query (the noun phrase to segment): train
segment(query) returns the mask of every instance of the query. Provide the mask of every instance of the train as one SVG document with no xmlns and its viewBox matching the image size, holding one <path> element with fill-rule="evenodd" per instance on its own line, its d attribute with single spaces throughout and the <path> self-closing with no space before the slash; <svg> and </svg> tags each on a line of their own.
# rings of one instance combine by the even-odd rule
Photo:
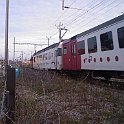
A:
<svg viewBox="0 0 124 124">
<path fill-rule="evenodd" d="M 34 69 L 47 70 L 51 70 L 64 71 L 75 72 L 86 73 L 91 72 L 91 74 L 101 76 L 108 80 L 112 77 L 123 77 L 124 75 L 124 14 L 99 25 L 81 33 L 74 36 L 68 39 L 61 40 L 60 42 L 51 45 L 33 54 L 31 64 L 32 62 L 32 66 Z"/>
</svg>

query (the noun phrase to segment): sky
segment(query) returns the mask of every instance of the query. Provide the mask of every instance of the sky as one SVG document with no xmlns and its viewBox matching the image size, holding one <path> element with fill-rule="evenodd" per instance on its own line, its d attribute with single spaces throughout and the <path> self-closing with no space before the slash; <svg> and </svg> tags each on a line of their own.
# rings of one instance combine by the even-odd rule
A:
<svg viewBox="0 0 124 124">
<path fill-rule="evenodd" d="M 9 59 L 13 60 L 14 46 L 13 41 L 14 43 L 14 36 L 15 38 L 15 42 L 18 43 L 27 43 L 44 44 L 48 44 L 48 38 L 50 38 L 50 46 L 51 44 L 59 42 L 59 32 L 58 27 L 59 23 L 64 24 L 60 27 L 68 29 L 67 33 L 64 35 L 63 39 L 66 39 L 96 26 L 116 17 L 123 14 L 124 12 L 124 0 L 64 0 L 64 6 L 70 7 L 68 8 L 64 8 L 64 10 L 62 10 L 62 0 L 9 0 L 9 41 L 8 39 L 9 47 Z M 4 59 L 5 41 L 5 28 L 6 4 L 6 0 L 0 0 L 0 43 L 1 49 L 0 54 L 0 58 Z M 33 54 L 35 50 L 37 51 L 42 49 L 48 45 L 36 46 L 35 48 L 34 45 L 20 45 L 16 44 L 15 46 L 16 50 L 15 55 L 15 59 L 17 60 L 21 59 L 22 53 L 23 50 L 23 58 L 26 59 L 30 59 L 31 55 Z"/>
</svg>

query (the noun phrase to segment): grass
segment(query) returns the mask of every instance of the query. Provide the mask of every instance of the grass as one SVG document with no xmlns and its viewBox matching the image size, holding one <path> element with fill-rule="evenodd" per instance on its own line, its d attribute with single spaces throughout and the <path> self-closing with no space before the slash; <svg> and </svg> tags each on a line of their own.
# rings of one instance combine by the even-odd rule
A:
<svg viewBox="0 0 124 124">
<path fill-rule="evenodd" d="M 19 78 L 17 80 L 16 92 L 17 96 L 16 107 L 16 123 L 19 124 L 74 124 L 107 124 L 105 123 L 114 124 L 123 124 L 124 122 L 124 92 L 122 91 L 111 89 L 106 87 L 102 87 L 89 84 L 87 81 L 78 81 L 74 80 L 67 76 L 61 76 L 55 72 L 39 71 L 24 68 L 24 69 L 21 70 L 21 74 Z"/>
</svg>

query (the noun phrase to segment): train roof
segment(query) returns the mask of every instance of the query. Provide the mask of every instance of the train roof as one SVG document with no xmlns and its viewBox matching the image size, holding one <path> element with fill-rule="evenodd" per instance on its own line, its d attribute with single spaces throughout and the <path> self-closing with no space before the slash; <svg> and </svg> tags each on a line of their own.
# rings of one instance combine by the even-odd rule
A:
<svg viewBox="0 0 124 124">
<path fill-rule="evenodd" d="M 124 14 L 123 14 L 119 16 L 106 22 L 99 25 L 88 30 L 76 35 L 77 37 L 81 37 L 82 36 L 90 33 L 100 29 L 108 26 L 113 24 L 122 20 L 124 20 Z"/>
<path fill-rule="evenodd" d="M 38 51 L 39 52 L 34 53 L 33 56 L 38 54 L 42 52 L 46 52 L 45 51 L 50 49 L 53 48 L 54 48 L 59 45 L 59 43 L 55 43 L 43 49 Z"/>
</svg>

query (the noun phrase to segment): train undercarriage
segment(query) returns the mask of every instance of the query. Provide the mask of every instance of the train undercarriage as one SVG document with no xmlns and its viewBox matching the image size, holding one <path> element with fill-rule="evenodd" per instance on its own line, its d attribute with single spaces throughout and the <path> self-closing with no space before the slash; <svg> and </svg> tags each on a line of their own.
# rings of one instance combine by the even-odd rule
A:
<svg viewBox="0 0 124 124">
<path fill-rule="evenodd" d="M 87 78 L 101 77 L 108 81 L 112 78 L 120 79 L 124 79 L 124 72 L 122 71 L 107 71 L 103 70 L 105 71 L 101 70 L 103 71 L 99 70 L 78 70 L 80 71 L 72 70 L 62 70 L 58 72 L 61 73 L 68 75 L 71 75 L 72 77 L 85 78 L 87 76 L 89 77 Z"/>
</svg>

